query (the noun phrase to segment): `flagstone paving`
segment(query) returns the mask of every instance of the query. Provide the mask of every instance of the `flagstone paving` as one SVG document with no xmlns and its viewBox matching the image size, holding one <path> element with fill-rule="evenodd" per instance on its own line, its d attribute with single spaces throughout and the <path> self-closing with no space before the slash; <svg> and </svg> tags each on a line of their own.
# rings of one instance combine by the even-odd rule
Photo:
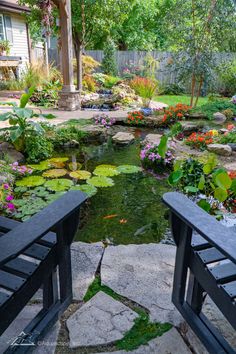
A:
<svg viewBox="0 0 236 354">
<path fill-rule="evenodd" d="M 146 344 L 132 351 L 133 354 L 147 354 L 151 353 L 166 354 L 207 354 L 207 351 L 183 320 L 171 302 L 172 282 L 174 267 L 175 247 L 171 245 L 155 244 L 108 246 L 105 250 L 101 242 L 93 244 L 87 244 L 80 242 L 75 242 L 72 246 L 72 258 L 74 302 L 65 315 L 47 334 L 33 352 L 35 354 L 73 353 L 77 354 L 98 353 L 107 354 L 111 352 L 115 354 L 126 354 L 124 350 L 116 351 L 115 341 L 123 338 L 124 334 L 132 328 L 135 320 L 139 316 L 134 307 L 141 306 L 149 316 L 151 322 L 168 322 L 173 325 L 172 329 L 161 336 L 151 340 Z M 0 352 L 6 349 L 7 345 L 21 332 L 28 321 L 38 312 L 42 302 L 39 297 L 36 304 L 34 303 L 24 309 L 18 317 L 16 322 L 2 335 L 0 342 Z M 206 315 L 211 318 L 234 347 L 236 347 L 236 339 L 234 330 L 230 328 L 223 317 L 210 300 L 207 299 L 203 309 Z M 100 273 L 102 284 L 107 286 L 123 297 L 117 300 L 101 291 L 95 294 L 86 304 L 82 300 L 96 273 Z M 56 348 L 58 342 L 64 345 Z"/>
<path fill-rule="evenodd" d="M 134 321 L 139 315 L 126 306 L 107 295 L 103 292 L 99 292 L 95 296 L 72 315 L 67 321 L 67 326 L 69 331 L 70 343 L 70 348 L 74 348 L 82 346 L 94 346 L 102 344 L 108 344 L 122 338 L 126 332 L 132 328 Z"/>
</svg>

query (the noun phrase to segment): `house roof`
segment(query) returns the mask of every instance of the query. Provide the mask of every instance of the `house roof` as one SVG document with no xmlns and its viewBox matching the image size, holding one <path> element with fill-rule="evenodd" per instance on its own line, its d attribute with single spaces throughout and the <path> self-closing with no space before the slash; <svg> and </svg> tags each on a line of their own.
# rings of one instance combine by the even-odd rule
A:
<svg viewBox="0 0 236 354">
<path fill-rule="evenodd" d="M 3 10 L 10 12 L 16 13 L 29 12 L 30 12 L 29 8 L 28 8 L 24 6 L 19 5 L 17 0 L 1 0 L 0 5 L 0 11 Z"/>
</svg>

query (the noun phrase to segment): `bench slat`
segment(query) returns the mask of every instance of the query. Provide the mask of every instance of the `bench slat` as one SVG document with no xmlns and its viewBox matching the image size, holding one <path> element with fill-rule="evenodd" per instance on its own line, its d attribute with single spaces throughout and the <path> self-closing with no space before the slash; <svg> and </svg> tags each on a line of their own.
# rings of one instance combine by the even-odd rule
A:
<svg viewBox="0 0 236 354">
<path fill-rule="evenodd" d="M 37 266 L 38 265 L 34 263 L 24 259 L 17 257 L 17 258 L 10 261 L 5 264 L 3 269 L 7 271 L 9 271 L 19 273 L 17 272 L 22 273 L 28 276 L 29 276 L 36 270 Z"/>
<path fill-rule="evenodd" d="M 50 232 L 48 233 L 36 242 L 46 246 L 51 247 L 56 244 L 57 240 L 56 233 Z"/>
<path fill-rule="evenodd" d="M 4 304 L 10 297 L 11 296 L 5 293 L 1 292 L 0 293 L 0 306 Z"/>
<path fill-rule="evenodd" d="M 14 291 L 18 290 L 23 284 L 26 280 L 26 279 L 20 277 L 9 273 L 4 271 L 0 270 L 0 286 L 9 290 Z"/>
<path fill-rule="evenodd" d="M 219 265 L 218 265 L 212 268 L 209 268 L 210 271 L 217 281 L 218 282 L 220 282 L 230 280 L 234 278 L 236 279 L 236 265 L 230 262 L 231 263 L 227 263 Z"/>
<path fill-rule="evenodd" d="M 219 261 L 225 259 L 225 257 L 220 251 L 215 248 L 207 248 L 209 249 L 198 251 L 196 252 L 199 257 L 200 257 L 203 262 L 203 263 L 207 264 Z"/>
<path fill-rule="evenodd" d="M 231 282 L 227 284 L 222 285 L 222 287 L 228 294 L 231 298 L 235 298 L 236 296 L 236 281 L 232 281 L 234 282 Z"/>
<path fill-rule="evenodd" d="M 41 260 L 45 259 L 49 252 L 50 252 L 50 248 L 46 247 L 36 243 L 35 243 L 28 248 L 27 248 L 23 254 L 36 259 Z"/>
<path fill-rule="evenodd" d="M 193 232 L 192 239 L 192 240 L 191 244 L 194 249 L 205 249 L 205 248 L 210 246 L 208 242 L 201 236 L 200 235 Z"/>
</svg>

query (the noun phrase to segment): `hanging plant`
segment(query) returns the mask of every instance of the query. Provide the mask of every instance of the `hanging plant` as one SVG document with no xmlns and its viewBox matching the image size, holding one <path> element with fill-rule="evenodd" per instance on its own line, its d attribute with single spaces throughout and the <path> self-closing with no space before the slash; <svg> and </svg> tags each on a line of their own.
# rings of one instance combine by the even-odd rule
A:
<svg viewBox="0 0 236 354">
<path fill-rule="evenodd" d="M 88 184 L 97 187 L 112 187 L 114 185 L 114 181 L 111 178 L 103 176 L 96 176 L 98 177 L 93 177 L 88 180 L 87 181 Z"/>
<path fill-rule="evenodd" d="M 53 9 L 54 5 L 52 1 L 50 0 L 37 0 L 37 5 L 41 11 L 42 15 L 42 24 L 45 29 L 45 33 L 46 35 L 50 35 L 51 33 L 51 29 L 54 23 Z"/>
<path fill-rule="evenodd" d="M 91 177 L 91 173 L 89 171 L 81 170 L 77 170 L 79 171 L 74 171 L 70 173 L 70 177 L 73 178 L 77 179 L 86 180 L 90 178 Z"/>
<path fill-rule="evenodd" d="M 59 192 L 68 190 L 71 186 L 72 188 L 73 182 L 71 180 L 65 179 L 53 179 L 48 181 L 44 184 L 46 188 L 52 191 Z"/>
<path fill-rule="evenodd" d="M 45 180 L 43 177 L 39 176 L 29 176 L 17 181 L 16 182 L 16 186 L 30 187 L 34 187 L 39 186 L 44 184 Z"/>
<path fill-rule="evenodd" d="M 95 186 L 87 184 L 83 184 L 85 185 L 77 185 L 73 186 L 70 190 L 77 190 L 81 191 L 85 193 L 90 197 L 91 197 L 97 193 L 97 188 Z"/>
<path fill-rule="evenodd" d="M 64 176 L 67 174 L 67 170 L 65 169 L 53 169 L 49 170 L 43 173 L 43 177 L 54 178 L 56 178 Z"/>
</svg>

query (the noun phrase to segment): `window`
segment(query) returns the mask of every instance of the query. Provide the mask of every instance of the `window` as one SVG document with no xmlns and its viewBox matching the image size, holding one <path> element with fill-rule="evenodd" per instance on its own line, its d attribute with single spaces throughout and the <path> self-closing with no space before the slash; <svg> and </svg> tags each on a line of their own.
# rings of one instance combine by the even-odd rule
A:
<svg viewBox="0 0 236 354">
<path fill-rule="evenodd" d="M 5 29 L 3 16 L 4 15 L 0 14 L 0 40 L 5 40 L 6 38 L 5 33 Z"/>
<path fill-rule="evenodd" d="M 11 17 L 8 15 L 4 15 L 0 14 L 0 40 L 7 40 L 11 43 L 13 43 L 13 37 L 12 28 Z"/>
</svg>

